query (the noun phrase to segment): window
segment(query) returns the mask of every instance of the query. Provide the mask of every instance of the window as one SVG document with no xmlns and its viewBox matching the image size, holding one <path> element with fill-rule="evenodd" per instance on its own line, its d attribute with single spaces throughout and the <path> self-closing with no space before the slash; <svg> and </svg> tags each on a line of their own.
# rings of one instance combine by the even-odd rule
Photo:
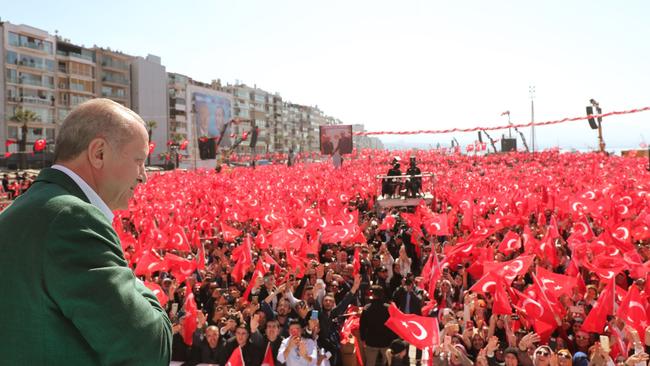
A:
<svg viewBox="0 0 650 366">
<path fill-rule="evenodd" d="M 7 63 L 10 64 L 17 64 L 18 60 L 18 57 L 16 53 L 12 51 L 7 51 L 6 60 Z"/>
<path fill-rule="evenodd" d="M 9 32 L 9 43 L 10 45 L 18 47 L 20 44 L 19 38 L 18 34 L 17 34 L 13 32 Z"/>
<path fill-rule="evenodd" d="M 55 140 L 55 129 L 51 128 L 47 128 L 45 129 L 46 135 L 46 139 L 51 142 L 54 142 Z"/>
<path fill-rule="evenodd" d="M 22 35 L 17 34 L 13 32 L 9 32 L 9 44 L 13 46 L 21 47 L 25 47 L 38 50 L 43 51 L 49 54 L 53 54 L 53 43 L 51 42 L 28 36 Z"/>
<path fill-rule="evenodd" d="M 12 69 L 7 69 L 6 73 L 7 81 L 7 82 L 14 83 L 18 83 L 17 71 Z"/>
</svg>

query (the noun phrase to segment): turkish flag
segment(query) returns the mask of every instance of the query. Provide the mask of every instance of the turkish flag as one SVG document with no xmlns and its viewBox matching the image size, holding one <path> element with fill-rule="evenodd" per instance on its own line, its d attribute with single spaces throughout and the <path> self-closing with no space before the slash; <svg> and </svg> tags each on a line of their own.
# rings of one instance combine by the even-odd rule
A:
<svg viewBox="0 0 650 366">
<path fill-rule="evenodd" d="M 648 302 L 646 297 L 641 295 L 640 291 L 636 285 L 632 285 L 628 291 L 626 296 L 622 301 L 619 307 L 616 315 L 625 321 L 630 326 L 636 329 L 643 339 L 645 335 L 645 329 L 648 325 L 648 319 L 646 309 L 646 305 Z"/>
<path fill-rule="evenodd" d="M 352 266 L 353 264 L 353 276 L 355 276 L 359 274 L 361 268 L 360 253 L 358 246 L 354 251 Z"/>
<path fill-rule="evenodd" d="M 241 231 L 238 230 L 222 222 L 221 227 L 222 237 L 225 242 L 234 242 L 235 238 L 236 238 L 241 235 Z"/>
<path fill-rule="evenodd" d="M 573 288 L 577 286 L 577 278 L 566 276 L 549 271 L 538 265 L 537 270 L 537 276 L 544 290 L 554 297 L 558 298 L 564 294 L 571 296 L 572 294 Z"/>
<path fill-rule="evenodd" d="M 145 276 L 157 271 L 164 271 L 168 269 L 168 262 L 161 257 L 152 250 L 146 250 L 139 258 L 134 272 L 136 276 Z"/>
<path fill-rule="evenodd" d="M 270 346 L 270 342 L 267 342 L 266 350 L 265 353 L 264 358 L 261 364 L 261 366 L 274 366 L 275 364 L 272 349 Z"/>
<path fill-rule="evenodd" d="M 523 255 L 515 258 L 515 259 L 505 262 L 484 262 L 484 273 L 493 272 L 504 279 L 507 284 L 511 284 L 514 279 L 518 276 L 526 274 L 535 257 L 534 255 Z"/>
<path fill-rule="evenodd" d="M 335 243 L 340 242 L 345 243 L 356 237 L 360 229 L 357 224 L 347 224 L 343 225 L 334 225 L 328 226 L 322 229 L 321 242 L 324 243 Z"/>
<path fill-rule="evenodd" d="M 424 225 L 427 231 L 430 235 L 445 236 L 450 235 L 448 223 L 449 220 L 447 214 L 442 214 L 438 215 L 434 213 L 429 219 L 425 219 Z"/>
<path fill-rule="evenodd" d="M 183 140 L 179 146 L 179 149 L 182 150 L 186 150 L 189 143 L 189 141 L 188 140 L 184 140 L 184 142 Z"/>
<path fill-rule="evenodd" d="M 497 283 L 495 292 L 493 298 L 493 304 L 492 313 L 499 315 L 508 315 L 512 314 L 511 302 L 506 292 L 506 287 L 510 286 L 501 280 Z"/>
<path fill-rule="evenodd" d="M 591 226 L 585 217 L 581 217 L 580 219 L 574 221 L 574 223 L 572 229 L 572 233 L 575 234 L 579 235 L 583 237 L 587 240 L 593 239 L 594 235 L 594 234 L 591 228 Z"/>
<path fill-rule="evenodd" d="M 283 228 L 283 227 L 275 230 L 271 235 L 271 242 L 274 247 L 297 250 L 299 250 L 305 240 L 305 229 Z"/>
<path fill-rule="evenodd" d="M 146 287 L 150 289 L 154 294 L 157 298 L 159 302 L 162 307 L 165 307 L 168 302 L 168 297 L 163 290 L 158 284 L 153 282 L 145 281 L 144 283 Z"/>
<path fill-rule="evenodd" d="M 237 346 L 230 356 L 225 366 L 245 366 L 242 351 L 240 346 Z"/>
<path fill-rule="evenodd" d="M 501 276 L 493 272 L 488 272 L 481 277 L 469 290 L 474 292 L 483 294 L 488 293 L 494 293 L 496 290 L 497 283 L 501 280 Z"/>
<path fill-rule="evenodd" d="M 236 262 L 233 268 L 232 267 L 231 275 L 233 279 L 237 283 L 241 282 L 243 278 L 252 264 L 252 247 L 250 234 L 246 236 L 242 244 L 234 249 L 231 256 Z"/>
<path fill-rule="evenodd" d="M 390 317 L 385 323 L 386 326 L 407 342 L 419 349 L 423 349 L 435 345 L 439 344 L 439 328 L 437 319 L 432 317 L 427 317 L 411 314 L 404 314 L 396 307 L 394 303 L 390 303 L 389 310 Z"/>
<path fill-rule="evenodd" d="M 193 335 L 198 326 L 197 321 L 197 315 L 198 311 L 196 303 L 191 288 L 187 282 L 186 285 L 187 286 L 186 293 L 186 297 L 185 302 L 183 307 L 185 312 L 185 316 L 183 320 L 182 337 L 185 344 L 191 346 L 193 342 Z"/>
<path fill-rule="evenodd" d="M 601 294 L 600 294 L 596 303 L 583 322 L 581 329 L 587 332 L 602 333 L 607 321 L 607 315 L 613 314 L 614 292 L 614 283 L 611 279 Z"/>
<path fill-rule="evenodd" d="M 182 282 L 188 277 L 193 274 L 196 268 L 196 262 L 188 260 L 178 256 L 171 253 L 167 253 L 164 258 L 172 275 L 176 278 L 178 282 Z"/>
<path fill-rule="evenodd" d="M 181 227 L 177 225 L 170 226 L 167 231 L 167 237 L 169 241 L 165 247 L 166 248 L 172 250 L 176 250 L 180 251 L 187 252 L 191 251 L 190 244 L 185 232 Z"/>
<path fill-rule="evenodd" d="M 34 142 L 33 149 L 35 152 L 39 152 L 44 150 L 46 146 L 47 143 L 45 139 L 41 138 L 42 139 L 38 139 Z"/>
<path fill-rule="evenodd" d="M 379 224 L 378 230 L 391 230 L 394 226 L 396 222 L 396 221 L 395 217 L 389 214 L 384 218 L 384 219 L 380 225 Z"/>
<path fill-rule="evenodd" d="M 149 143 L 149 147 L 148 154 L 150 155 L 155 150 L 156 144 L 155 142 L 151 142 Z"/>
<path fill-rule="evenodd" d="M 507 255 L 521 248 L 521 238 L 517 233 L 513 231 L 509 231 L 504 237 L 504 238 L 498 247 L 498 250 Z"/>
</svg>

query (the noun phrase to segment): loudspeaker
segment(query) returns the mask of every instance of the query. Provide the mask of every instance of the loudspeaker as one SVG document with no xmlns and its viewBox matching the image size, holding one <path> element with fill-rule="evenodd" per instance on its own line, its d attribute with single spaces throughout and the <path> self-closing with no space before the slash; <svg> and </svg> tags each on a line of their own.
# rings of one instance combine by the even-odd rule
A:
<svg viewBox="0 0 650 366">
<path fill-rule="evenodd" d="M 248 145 L 252 148 L 255 148 L 256 146 L 258 135 L 259 130 L 257 127 L 253 127 L 252 132 L 250 138 L 250 145 Z"/>
<path fill-rule="evenodd" d="M 594 118 L 588 118 L 588 120 L 589 124 L 592 129 L 597 129 L 598 127 Z M 591 106 L 587 106 L 586 109 L 587 115 L 593 115 L 593 107 Z M 602 118 L 599 118 L 599 123 L 601 119 Z"/>
<path fill-rule="evenodd" d="M 502 138 L 501 141 L 501 152 L 505 152 L 516 151 L 517 149 L 517 140 L 514 138 Z"/>
</svg>

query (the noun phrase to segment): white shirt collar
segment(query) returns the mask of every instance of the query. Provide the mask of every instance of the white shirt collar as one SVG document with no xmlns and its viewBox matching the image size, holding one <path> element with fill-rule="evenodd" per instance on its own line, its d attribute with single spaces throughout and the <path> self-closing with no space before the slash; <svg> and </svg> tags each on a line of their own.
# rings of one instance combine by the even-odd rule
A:
<svg viewBox="0 0 650 366">
<path fill-rule="evenodd" d="M 98 208 L 106 217 L 112 224 L 114 216 L 112 211 L 94 190 L 78 175 L 67 167 L 57 164 L 50 167 L 64 173 L 70 177 L 81 189 L 89 200 L 91 204 Z"/>
</svg>

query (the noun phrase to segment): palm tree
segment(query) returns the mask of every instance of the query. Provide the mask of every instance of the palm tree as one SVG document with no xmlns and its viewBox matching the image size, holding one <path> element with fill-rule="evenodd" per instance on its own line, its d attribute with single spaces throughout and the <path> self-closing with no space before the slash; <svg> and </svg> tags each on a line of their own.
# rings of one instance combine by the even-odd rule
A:
<svg viewBox="0 0 650 366">
<path fill-rule="evenodd" d="M 41 119 L 39 115 L 33 111 L 21 108 L 16 108 L 14 115 L 9 119 L 15 122 L 22 123 L 21 130 L 21 138 L 19 142 L 20 162 L 20 169 L 25 169 L 27 164 L 27 158 L 26 151 L 28 127 L 29 122 L 40 121 Z"/>
<path fill-rule="evenodd" d="M 145 122 L 148 132 L 149 142 L 150 144 L 151 142 L 153 130 L 157 127 L 157 121 L 153 120 L 150 120 Z M 150 154 L 147 158 L 147 165 L 150 165 Z"/>
</svg>

